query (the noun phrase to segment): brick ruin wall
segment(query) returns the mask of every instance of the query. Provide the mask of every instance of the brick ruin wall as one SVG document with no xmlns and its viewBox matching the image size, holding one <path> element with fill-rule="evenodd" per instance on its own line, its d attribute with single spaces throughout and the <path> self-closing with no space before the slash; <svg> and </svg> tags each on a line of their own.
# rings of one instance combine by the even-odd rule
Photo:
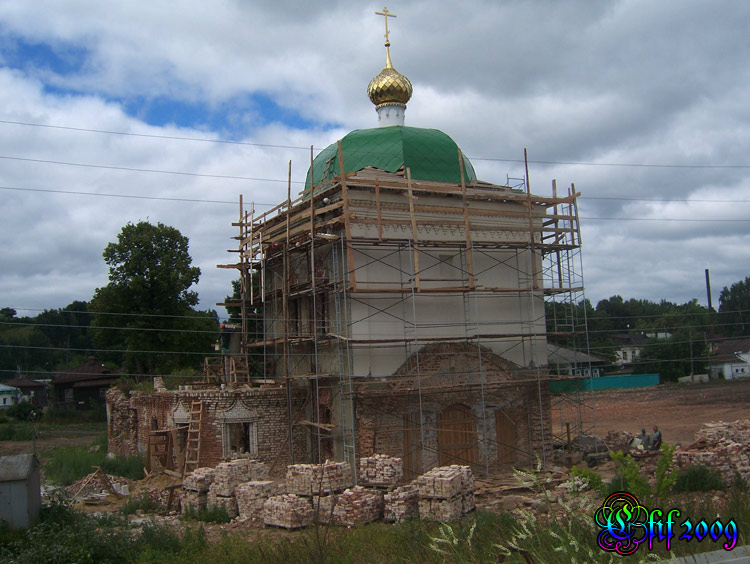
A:
<svg viewBox="0 0 750 564">
<path fill-rule="evenodd" d="M 227 452 L 224 434 L 227 424 L 249 422 L 253 424 L 257 447 L 255 458 L 283 471 L 289 460 L 288 414 L 286 390 L 278 388 L 270 389 L 259 388 L 240 390 L 204 390 L 158 391 L 154 393 L 132 392 L 128 395 L 115 387 L 107 391 L 108 431 L 109 451 L 115 454 L 145 454 L 148 449 L 149 434 L 153 431 L 174 429 L 181 425 L 186 430 L 192 401 L 202 400 L 204 408 L 201 430 L 200 466 L 215 466 L 220 462 L 231 457 L 233 453 Z M 292 411 L 295 418 L 302 416 L 307 394 L 306 389 L 295 388 L 292 392 Z M 304 433 L 294 432 L 294 457 L 299 460 L 304 459 L 308 447 Z"/>
<path fill-rule="evenodd" d="M 500 417 L 511 420 L 515 427 L 515 440 L 511 447 L 511 462 L 520 465 L 534 465 L 536 457 L 545 458 L 552 454 L 552 434 L 549 385 L 542 381 L 541 405 L 541 416 L 539 393 L 536 383 L 521 383 L 503 388 L 485 391 L 483 411 L 481 390 L 443 392 L 438 396 L 423 396 L 421 405 L 424 439 L 424 458 L 425 470 L 439 465 L 439 440 L 438 423 L 440 415 L 445 409 L 457 404 L 467 406 L 476 419 L 477 447 L 478 463 L 484 466 L 486 462 L 491 467 L 498 464 L 498 443 L 496 418 Z M 357 447 L 359 456 L 370 456 L 375 453 L 381 453 L 396 457 L 406 458 L 408 449 L 413 447 L 405 444 L 406 417 L 412 417 L 412 429 L 418 434 L 419 398 L 416 392 L 395 397 L 361 398 L 357 406 Z"/>
<path fill-rule="evenodd" d="M 534 464 L 537 457 L 545 459 L 551 454 L 552 434 L 549 384 L 545 381 L 514 381 L 516 367 L 483 348 L 481 360 L 476 346 L 452 344 L 426 345 L 420 352 L 417 372 L 414 354 L 395 375 L 405 377 L 407 387 L 389 391 L 377 384 L 371 388 L 372 393 L 363 390 L 355 396 L 356 453 L 358 458 L 380 453 L 406 459 L 424 432 L 424 447 L 418 471 L 423 472 L 441 464 L 439 422 L 446 409 L 460 407 L 476 429 L 476 466 L 492 467 L 501 462 L 525 466 Z M 254 420 L 258 451 L 250 454 L 271 466 L 272 473 L 277 474 L 289 460 L 287 397 L 284 388 L 256 388 L 231 391 L 220 389 L 168 391 L 158 387 L 155 393 L 134 392 L 127 396 L 117 389 L 108 390 L 107 396 L 109 448 L 115 454 L 146 453 L 150 431 L 170 429 L 187 423 L 192 400 L 203 400 L 205 409 L 201 440 L 201 465 L 212 466 L 229 457 L 223 435 L 227 423 Z M 294 461 L 299 462 L 316 462 L 314 432 L 296 423 L 294 429 Z M 292 409 L 295 422 L 306 418 L 314 422 L 316 414 L 306 388 L 292 388 Z M 339 397 L 336 380 L 324 384 L 325 389 L 313 394 L 329 411 L 338 430 L 345 426 L 335 419 Z M 504 424 L 512 426 L 512 444 L 498 437 L 498 427 Z M 408 377 L 419 371 L 423 393 L 419 398 L 416 380 Z M 479 385 L 479 363 L 485 376 L 484 391 Z"/>
<path fill-rule="evenodd" d="M 409 390 L 397 393 L 368 396 L 364 393 L 358 397 L 356 428 L 358 455 L 367 456 L 377 452 L 407 459 L 407 450 L 414 448 L 414 443 L 405 445 L 405 427 L 409 426 L 419 434 L 419 414 L 421 409 L 424 438 L 424 471 L 443 463 L 439 459 L 440 445 L 438 427 L 441 413 L 453 406 L 465 406 L 476 423 L 477 453 L 476 464 L 494 466 L 499 463 L 498 443 L 503 452 L 505 464 L 533 465 L 538 457 L 545 459 L 552 453 L 551 401 L 548 382 L 513 381 L 516 367 L 489 351 L 481 348 L 481 362 L 478 347 L 459 344 L 434 344 L 423 347 L 418 357 L 413 354 L 395 374 L 406 376 L 419 373 L 422 387 L 421 401 L 416 380 L 413 376 Z M 497 418 L 513 426 L 514 437 L 513 444 L 505 444 L 497 435 Z M 484 392 L 479 384 L 479 365 L 485 375 Z"/>
</svg>

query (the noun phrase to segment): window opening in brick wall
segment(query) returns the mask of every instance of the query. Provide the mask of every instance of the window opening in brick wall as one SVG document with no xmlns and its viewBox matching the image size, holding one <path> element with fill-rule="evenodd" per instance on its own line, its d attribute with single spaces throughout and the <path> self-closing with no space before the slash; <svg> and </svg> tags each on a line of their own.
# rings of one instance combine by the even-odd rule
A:
<svg viewBox="0 0 750 564">
<path fill-rule="evenodd" d="M 224 430 L 224 457 L 231 456 L 231 455 L 248 453 L 252 457 L 257 457 L 258 452 L 257 443 L 257 426 L 255 422 L 239 422 L 225 423 Z"/>
</svg>

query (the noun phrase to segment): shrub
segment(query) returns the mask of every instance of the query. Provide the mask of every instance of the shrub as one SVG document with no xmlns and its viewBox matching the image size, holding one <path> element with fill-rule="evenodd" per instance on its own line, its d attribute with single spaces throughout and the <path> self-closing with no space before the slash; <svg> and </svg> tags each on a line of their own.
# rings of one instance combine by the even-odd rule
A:
<svg viewBox="0 0 750 564">
<path fill-rule="evenodd" d="M 196 508 L 189 505 L 182 514 L 182 520 L 191 520 L 214 523 L 229 523 L 231 520 L 225 508 L 221 506 L 214 506 L 203 508 Z"/>
<path fill-rule="evenodd" d="M 25 421 L 29 420 L 30 415 L 35 409 L 33 405 L 28 402 L 24 401 L 13 405 L 7 409 L 7 413 L 8 417 L 12 417 L 20 421 Z"/>
<path fill-rule="evenodd" d="M 129 497 L 127 501 L 120 507 L 120 513 L 123 515 L 130 515 L 135 513 L 140 510 L 148 513 L 152 513 L 162 510 L 163 506 L 153 500 L 146 494 L 143 494 L 137 497 Z"/>
<path fill-rule="evenodd" d="M 21 425 L 19 426 L 13 423 L 0 424 L 0 440 L 17 441 L 28 441 L 33 439 L 34 433 L 30 425 Z"/>
<path fill-rule="evenodd" d="M 690 466 L 678 472 L 674 487 L 674 491 L 680 493 L 684 492 L 701 491 L 722 490 L 726 487 L 723 479 L 720 473 L 715 469 L 700 465 Z"/>
<path fill-rule="evenodd" d="M 618 466 L 618 473 L 609 485 L 609 489 L 614 488 L 614 490 L 605 492 L 607 496 L 618 491 L 627 491 L 631 493 L 641 500 L 649 499 L 651 493 L 651 489 L 647 479 L 641 475 L 639 466 L 630 454 L 623 454 L 621 451 L 616 453 L 610 453 L 610 457 Z"/>
<path fill-rule="evenodd" d="M 44 562 L 53 562 L 59 564 L 127 564 L 133 561 L 131 536 L 122 520 L 107 518 L 99 519 L 87 516 L 64 506 L 57 506 L 51 511 L 44 513 L 41 522 L 31 528 L 20 538 L 0 546 L 0 561 L 21 564 L 32 564 Z"/>
</svg>

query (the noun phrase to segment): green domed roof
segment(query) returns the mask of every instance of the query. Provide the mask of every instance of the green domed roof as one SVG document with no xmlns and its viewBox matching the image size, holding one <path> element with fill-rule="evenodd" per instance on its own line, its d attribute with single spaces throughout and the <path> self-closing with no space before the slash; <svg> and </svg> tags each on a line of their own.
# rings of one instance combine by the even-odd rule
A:
<svg viewBox="0 0 750 564">
<path fill-rule="evenodd" d="M 392 173 L 397 171 L 402 167 L 411 169 L 411 175 L 413 179 L 460 183 L 461 179 L 458 157 L 458 146 L 448 135 L 438 130 L 395 125 L 391 126 L 351 131 L 341 140 L 344 165 L 347 173 L 361 170 L 369 166 Z M 319 153 L 313 161 L 314 178 L 313 185 L 329 180 L 339 173 L 339 164 L 337 152 L 337 144 L 333 143 Z M 464 176 L 467 183 L 476 179 L 475 171 L 468 158 L 464 155 Z M 310 188 L 310 170 L 308 170 L 306 181 L 306 190 Z"/>
</svg>

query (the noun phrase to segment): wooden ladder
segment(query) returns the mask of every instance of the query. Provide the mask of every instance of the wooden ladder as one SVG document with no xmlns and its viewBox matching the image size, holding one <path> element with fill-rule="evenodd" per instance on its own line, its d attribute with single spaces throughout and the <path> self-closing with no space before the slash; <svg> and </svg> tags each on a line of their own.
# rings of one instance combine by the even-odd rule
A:
<svg viewBox="0 0 750 564">
<path fill-rule="evenodd" d="M 232 356 L 230 360 L 230 382 L 235 383 L 244 382 L 248 382 L 250 379 L 248 359 L 247 356 Z"/>
<path fill-rule="evenodd" d="M 200 459 L 201 432 L 203 409 L 203 400 L 196 400 L 191 403 L 190 417 L 185 452 L 185 459 L 182 472 L 183 478 L 187 474 L 198 468 Z"/>
</svg>

